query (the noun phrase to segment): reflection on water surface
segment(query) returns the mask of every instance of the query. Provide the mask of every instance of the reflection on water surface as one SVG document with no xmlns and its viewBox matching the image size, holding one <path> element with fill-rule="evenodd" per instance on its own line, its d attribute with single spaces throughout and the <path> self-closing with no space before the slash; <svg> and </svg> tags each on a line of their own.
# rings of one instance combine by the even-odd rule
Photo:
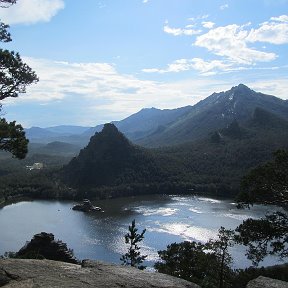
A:
<svg viewBox="0 0 288 288">
<path fill-rule="evenodd" d="M 154 196 L 149 196 L 104 200 L 94 203 L 104 209 L 104 213 L 85 213 L 72 210 L 73 202 L 61 201 L 27 201 L 10 205 L 0 209 L 0 255 L 7 251 L 16 251 L 24 245 L 26 241 L 31 239 L 33 235 L 42 231 L 54 233 L 55 237 L 67 243 L 69 248 L 73 249 L 76 256 L 80 259 L 90 258 L 110 262 L 119 263 L 119 257 L 127 251 L 124 241 L 124 236 L 132 220 L 136 218 L 136 224 L 139 230 L 147 229 L 142 247 L 143 254 L 148 254 L 148 265 L 152 265 L 157 259 L 157 250 L 163 250 L 170 243 L 187 240 L 206 241 L 217 236 L 218 229 L 222 226 L 233 229 L 246 219 L 250 217 L 259 218 L 271 211 L 272 207 L 256 206 L 249 210 L 238 210 L 231 201 L 192 196 Z M 235 267 L 244 267 L 252 264 L 245 258 L 243 248 L 237 246 L 232 250 Z M 263 265 L 270 265 L 276 261 L 271 257 Z"/>
</svg>

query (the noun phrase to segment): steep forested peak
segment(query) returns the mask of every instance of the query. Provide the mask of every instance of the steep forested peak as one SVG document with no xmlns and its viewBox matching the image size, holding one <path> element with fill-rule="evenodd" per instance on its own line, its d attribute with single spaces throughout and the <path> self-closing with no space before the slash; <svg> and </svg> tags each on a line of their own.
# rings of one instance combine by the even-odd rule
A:
<svg viewBox="0 0 288 288">
<path fill-rule="evenodd" d="M 81 150 L 78 156 L 72 159 L 68 165 L 64 166 L 63 171 L 63 178 L 65 182 L 78 187 L 96 187 L 96 185 L 120 185 L 124 183 L 146 183 L 147 179 L 156 181 L 156 178 L 159 173 L 152 156 L 148 151 L 134 145 L 120 132 L 118 130 L 114 124 L 111 123 L 105 124 L 102 131 L 96 133 L 90 140 L 88 146 Z"/>
<path fill-rule="evenodd" d="M 105 123 L 101 132 L 96 132 L 94 136 L 92 136 L 89 143 L 87 147 L 89 149 L 96 145 L 98 146 L 100 145 L 107 148 L 112 145 L 116 150 L 119 149 L 119 146 L 129 146 L 131 145 L 129 141 L 117 128 L 114 124 L 110 123 Z"/>
<path fill-rule="evenodd" d="M 116 126 L 112 123 L 106 123 L 103 128 L 101 132 L 99 132 L 105 135 L 119 135 L 121 134 L 122 136 L 122 133 L 119 132 Z"/>
</svg>

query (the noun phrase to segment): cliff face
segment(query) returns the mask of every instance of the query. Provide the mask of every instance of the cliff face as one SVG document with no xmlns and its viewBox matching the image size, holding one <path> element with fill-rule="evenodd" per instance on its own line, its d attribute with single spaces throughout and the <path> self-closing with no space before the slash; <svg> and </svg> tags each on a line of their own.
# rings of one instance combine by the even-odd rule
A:
<svg viewBox="0 0 288 288">
<path fill-rule="evenodd" d="M 199 286 L 190 282 L 169 276 L 164 274 L 141 271 L 135 268 L 102 263 L 88 260 L 84 260 L 81 265 L 45 260 L 15 259 L 0 259 L 0 287 L 31 288 L 41 287 L 42 288 L 50 288 L 65 287 L 73 288 L 86 287 L 117 288 L 121 287 L 138 288 L 156 288 L 160 287 L 167 288 L 200 288 Z"/>
</svg>

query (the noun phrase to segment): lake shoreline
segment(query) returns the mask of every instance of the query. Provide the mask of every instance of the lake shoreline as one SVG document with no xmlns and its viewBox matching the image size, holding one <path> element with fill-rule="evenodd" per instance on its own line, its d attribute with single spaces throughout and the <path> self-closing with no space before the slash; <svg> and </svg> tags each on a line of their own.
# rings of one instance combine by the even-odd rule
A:
<svg viewBox="0 0 288 288">
<path fill-rule="evenodd" d="M 189 241 L 206 242 L 210 239 L 215 239 L 221 226 L 230 229 L 234 229 L 245 220 L 249 218 L 262 218 L 268 211 L 272 212 L 277 208 L 256 205 L 250 209 L 237 209 L 233 199 L 216 199 L 203 194 L 198 196 L 184 195 L 147 195 L 127 197 L 112 199 L 93 200 L 92 203 L 102 208 L 104 213 L 85 212 L 71 210 L 76 200 L 62 200 L 57 199 L 49 200 L 27 198 L 23 201 L 14 202 L 0 210 L 0 228 L 3 232 L 0 241 L 0 254 L 9 251 L 17 251 L 36 234 L 42 232 L 53 233 L 55 238 L 67 243 L 68 247 L 73 249 L 78 259 L 94 259 L 118 264 L 120 257 L 126 250 L 124 235 L 127 233 L 129 224 L 135 219 L 137 228 L 141 231 L 146 228 L 145 237 L 142 248 L 144 254 L 149 255 L 147 260 L 148 266 L 152 267 L 158 258 L 157 251 L 162 250 L 172 243 L 177 242 Z M 252 265 L 244 256 L 245 251 L 235 247 L 233 257 L 235 261 L 235 268 L 244 268 Z M 271 259 L 262 265 L 269 266 L 279 264 Z"/>
<path fill-rule="evenodd" d="M 74 197 L 35 197 L 27 195 L 17 194 L 19 195 L 9 195 L 7 198 L 9 199 L 1 198 L 0 201 L 0 209 L 6 206 L 11 204 L 16 203 L 23 201 L 31 201 L 44 200 L 51 201 L 55 200 L 59 201 L 63 200 L 64 201 L 71 201 L 80 202 L 84 199 L 88 199 L 93 202 L 97 201 L 113 199 L 133 198 L 138 197 L 145 196 L 149 197 L 158 196 L 165 196 L 169 197 L 175 195 L 180 195 L 184 197 L 198 196 L 201 197 L 207 197 L 215 199 L 232 200 L 236 201 L 236 197 L 234 194 L 230 196 L 229 195 L 221 194 L 210 193 L 206 191 L 204 192 L 198 191 L 194 191 L 188 194 L 186 190 L 185 192 L 181 193 L 151 193 L 126 195 L 122 195 L 110 197 L 99 197 L 99 196 L 87 198 L 85 193 L 82 198 Z"/>
</svg>

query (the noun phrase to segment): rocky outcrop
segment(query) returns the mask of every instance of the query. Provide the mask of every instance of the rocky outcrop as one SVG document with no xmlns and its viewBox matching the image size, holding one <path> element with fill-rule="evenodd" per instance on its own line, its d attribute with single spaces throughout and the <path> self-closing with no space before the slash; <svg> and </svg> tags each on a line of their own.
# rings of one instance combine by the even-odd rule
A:
<svg viewBox="0 0 288 288">
<path fill-rule="evenodd" d="M 74 255 L 72 250 L 67 248 L 67 244 L 59 240 L 54 240 L 54 235 L 51 233 L 42 232 L 38 234 L 35 234 L 31 241 L 26 243 L 26 245 L 19 250 L 16 254 L 17 259 L 18 258 L 47 259 L 66 262 L 71 263 L 77 264 L 78 262 Z"/>
<path fill-rule="evenodd" d="M 64 287 L 75 288 L 83 287 L 120 288 L 118 287 L 141 288 L 200 288 L 199 286 L 190 282 L 160 273 L 143 271 L 135 268 L 124 266 L 120 266 L 93 261 L 88 260 L 84 260 L 81 265 L 59 262 L 48 260 L 14 259 L 0 259 L 0 287 L 12 288 L 34 288 L 38 287 L 45 288 L 51 287 L 56 288 Z"/>
<path fill-rule="evenodd" d="M 90 200 L 86 199 L 85 200 L 84 198 L 83 203 L 74 205 L 72 209 L 74 210 L 86 212 L 90 212 L 101 211 L 103 210 L 99 207 L 95 206 L 93 206 Z"/>
<path fill-rule="evenodd" d="M 246 287 L 249 288 L 288 288 L 288 282 L 286 282 L 269 278 L 261 276 L 259 276 L 259 277 L 249 282 Z"/>
</svg>

